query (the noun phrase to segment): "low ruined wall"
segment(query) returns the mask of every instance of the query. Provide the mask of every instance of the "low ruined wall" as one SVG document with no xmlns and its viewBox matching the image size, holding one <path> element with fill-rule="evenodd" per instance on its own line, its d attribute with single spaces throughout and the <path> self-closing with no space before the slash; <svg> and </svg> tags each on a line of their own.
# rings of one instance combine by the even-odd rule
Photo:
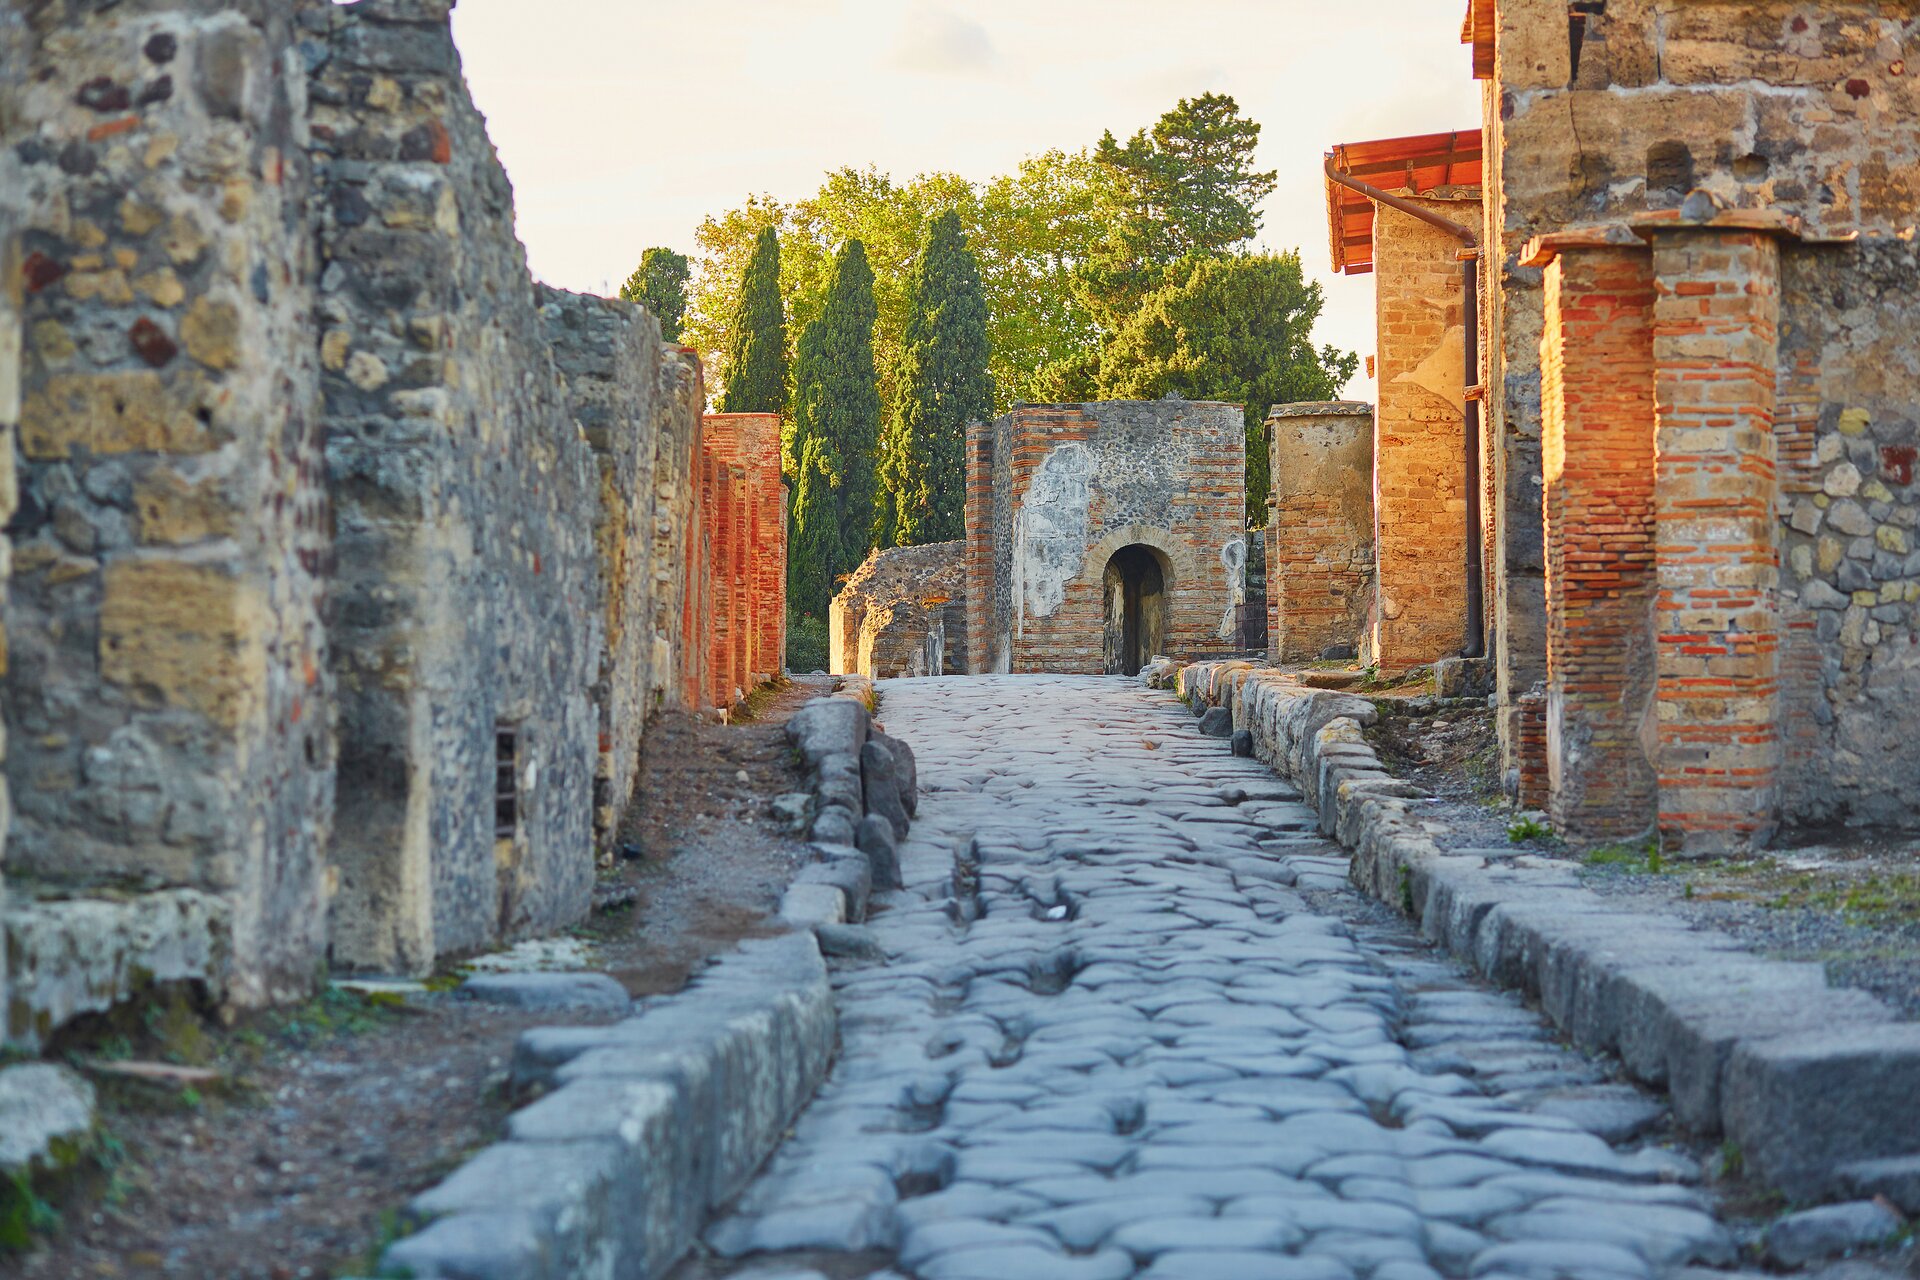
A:
<svg viewBox="0 0 1920 1280">
<path fill-rule="evenodd" d="M 651 670 L 656 644 L 651 546 L 656 520 L 655 448 L 652 436 L 661 352 L 659 324 L 642 309 L 624 301 L 577 294 L 539 286 L 543 328 L 566 386 L 568 406 L 593 452 L 597 468 L 599 505 L 594 537 L 599 560 L 598 588 L 602 607 L 601 643 L 593 692 L 599 733 L 593 800 L 595 844 L 603 860 L 610 855 L 614 834 L 633 790 L 651 693 Z"/>
<path fill-rule="evenodd" d="M 4 692 L 9 782 L 18 810 L 7 850 L 13 916 L 34 918 L 21 932 L 8 1035 L 29 1044 L 53 1018 L 19 998 L 57 958 L 22 950 L 28 937 L 77 936 L 83 949 L 105 953 L 119 943 L 82 930 L 71 900 L 103 886 L 136 891 L 125 912 L 150 921 L 194 918 L 219 939 L 178 939 L 185 951 L 231 958 L 206 978 L 231 1001 L 252 1005 L 304 992 L 325 949 L 324 865 L 334 783 L 329 674 L 320 616 L 328 522 L 311 326 L 316 270 L 305 218 L 310 189 L 305 80 L 285 73 L 302 36 L 289 9 L 179 2 L 39 10 L 5 42 L 0 187 L 21 212 L 7 280 L 21 289 L 22 362 L 0 401 L 20 394 L 20 470 Z"/>
<path fill-rule="evenodd" d="M 965 542 L 956 541 L 872 551 L 831 603 L 829 621 L 832 671 L 838 674 L 860 674 L 870 679 L 962 673 L 968 669 Z"/>
<path fill-rule="evenodd" d="M 1362 402 L 1317 402 L 1273 406 L 1268 418 L 1272 489 L 1266 547 L 1266 594 L 1269 616 L 1269 653 L 1276 662 L 1314 661 L 1338 651 L 1359 652 L 1367 626 L 1374 574 L 1373 450 L 1374 440 L 1372 407 Z"/>
</svg>

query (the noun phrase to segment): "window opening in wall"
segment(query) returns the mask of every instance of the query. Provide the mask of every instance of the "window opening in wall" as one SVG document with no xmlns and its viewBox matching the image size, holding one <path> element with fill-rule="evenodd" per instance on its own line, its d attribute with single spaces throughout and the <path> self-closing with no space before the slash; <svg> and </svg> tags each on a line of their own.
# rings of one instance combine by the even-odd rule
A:
<svg viewBox="0 0 1920 1280">
<path fill-rule="evenodd" d="M 1604 0 L 1570 0 L 1568 17 L 1570 65 L 1569 80 L 1570 85 L 1577 80 L 1582 49 L 1590 19 L 1600 16 L 1605 10 Z"/>
<path fill-rule="evenodd" d="M 511 838 L 516 835 L 518 824 L 518 757 L 519 733 L 516 726 L 503 724 L 496 726 L 496 773 L 495 798 L 496 838 Z"/>
</svg>

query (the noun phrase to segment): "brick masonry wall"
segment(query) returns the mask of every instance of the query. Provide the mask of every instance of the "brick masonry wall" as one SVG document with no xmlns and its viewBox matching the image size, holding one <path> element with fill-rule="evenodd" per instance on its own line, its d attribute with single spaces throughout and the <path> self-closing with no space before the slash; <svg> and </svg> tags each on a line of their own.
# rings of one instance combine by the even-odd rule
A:
<svg viewBox="0 0 1920 1280">
<path fill-rule="evenodd" d="M 39 10 L 5 36 L 0 183 L 18 216 L 7 252 L 23 338 L 17 379 L 20 467 L 3 700 L 16 819 L 7 845 L 11 916 L 57 917 L 65 899 L 113 886 L 125 910 L 195 915 L 218 940 L 189 949 L 218 956 L 198 972 L 220 997 L 249 1006 L 306 992 L 324 948 L 326 846 L 333 785 L 328 669 L 320 616 L 328 521 L 314 394 L 312 243 L 307 231 L 306 84 L 283 73 L 301 36 L 288 7 L 243 9 L 208 1 Z M 39 1035 L 51 1010 L 22 1003 L 16 981 L 7 1019 L 14 1038 Z M 75 942 L 89 956 L 119 955 L 107 937 Z"/>
<path fill-rule="evenodd" d="M 1568 250 L 1546 268 L 1542 375 L 1548 630 L 1545 748 L 1552 820 L 1557 830 L 1585 839 L 1638 839 L 1655 828 L 1658 788 L 1653 759 L 1655 659 L 1653 281 L 1648 255 L 1638 247 Z"/>
<path fill-rule="evenodd" d="M 705 448 L 742 470 L 744 485 L 740 554 L 745 558 L 739 589 L 743 619 L 735 635 L 733 657 L 742 690 L 750 689 L 758 679 L 780 674 L 784 666 L 785 594 L 785 490 L 780 471 L 781 420 L 777 414 L 708 414 L 703 421 Z"/>
<path fill-rule="evenodd" d="M 1539 352 L 1542 316 L 1539 268 L 1520 265 L 1520 249 L 1534 235 L 1675 207 L 1695 187 L 1732 207 L 1772 209 L 1798 218 L 1815 235 L 1890 235 L 1911 223 L 1920 164 L 1920 84 L 1906 71 L 1903 41 L 1886 33 L 1911 30 L 1911 7 L 1886 0 L 1856 0 L 1819 6 L 1701 5 L 1682 0 L 1611 0 L 1601 12 L 1583 15 L 1580 55 L 1574 58 L 1564 0 L 1503 0 L 1497 11 L 1496 71 L 1484 94 L 1489 259 L 1483 271 L 1498 286 L 1488 303 L 1489 418 L 1497 446 L 1499 569 L 1493 583 L 1503 743 L 1513 764 L 1512 701 L 1545 673 L 1540 587 Z"/>
<path fill-rule="evenodd" d="M 1097 672 L 1105 670 L 1105 568 L 1116 552 L 1135 543 L 1152 548 L 1165 582 L 1165 650 L 1182 659 L 1227 652 L 1223 623 L 1244 587 L 1242 573 L 1227 567 L 1236 554 L 1244 567 L 1244 426 L 1239 407 L 1212 402 L 1163 401 L 1017 407 L 994 423 L 990 512 L 984 525 L 969 524 L 970 558 L 983 544 L 992 551 L 994 571 L 985 633 L 969 628 L 969 648 L 988 671 Z M 984 449 L 970 457 L 969 489 L 980 487 L 979 469 L 989 463 Z M 970 518 L 986 503 L 971 499 Z"/>
<path fill-rule="evenodd" d="M 654 587 L 650 548 L 656 522 L 655 445 L 653 433 L 661 347 L 659 324 L 641 308 L 622 300 L 576 294 L 541 286 L 537 290 L 544 333 L 567 388 L 567 404 L 595 456 L 599 500 L 593 538 L 599 560 L 597 586 L 602 607 L 601 642 L 593 688 L 598 737 L 594 793 L 594 840 L 602 862 L 611 857 L 613 836 L 633 792 L 642 734 L 651 705 L 651 665 L 655 648 Z"/>
<path fill-rule="evenodd" d="M 591 814 L 600 725 L 592 700 L 604 620 L 593 531 L 600 517 L 598 465 L 567 404 L 566 388 L 548 352 L 522 248 L 512 233 L 512 193 L 463 83 L 442 0 L 366 0 L 352 7 L 323 7 L 326 57 L 313 69 L 313 131 L 320 189 L 322 376 L 339 564 L 333 658 L 340 686 L 342 744 L 332 951 L 336 964 L 421 972 L 438 958 L 557 928 L 585 915 L 593 877 Z"/>
<path fill-rule="evenodd" d="M 10 233 L 19 213 L 7 197 L 0 197 L 0 680 L 4 680 L 7 669 L 8 639 L 5 627 L 5 607 L 11 571 L 11 542 L 5 530 L 17 511 L 18 495 L 14 449 L 20 408 L 21 344 L 20 318 L 23 282 L 14 238 Z M 4 874 L 7 836 L 12 817 L 12 803 L 4 768 L 7 751 L 6 721 L 0 717 L 0 919 L 4 919 L 8 899 Z M 12 66 L 8 53 L 22 33 L 17 16 L 0 16 L 0 66 Z M 8 977 L 8 948 L 0 935 L 0 1040 L 5 1038 L 5 1013 L 11 1006 Z"/>
<path fill-rule="evenodd" d="M 1325 402 L 1275 406 L 1267 419 L 1272 480 L 1266 562 L 1270 657 L 1279 663 L 1317 660 L 1331 647 L 1359 649 L 1368 622 L 1373 584 L 1373 407 L 1362 402 Z"/>
<path fill-rule="evenodd" d="M 1696 229 L 1659 233 L 1653 239 L 1655 404 L 1660 821 L 1663 843 L 1686 853 L 1736 850 L 1768 839 L 1777 821 L 1775 786 L 1779 767 L 1777 566 L 1773 421 L 1779 306 L 1779 260 L 1776 240 L 1763 234 Z"/>
<path fill-rule="evenodd" d="M 1460 651 L 1465 631 L 1465 491 L 1463 481 L 1463 316 L 1457 239 L 1400 211 L 1379 207 L 1374 228 L 1379 391 L 1374 468 L 1377 593 L 1373 652 L 1382 671 L 1397 672 Z M 1481 220 L 1478 200 L 1454 199 L 1417 202 L 1453 222 L 1473 228 Z"/>
</svg>

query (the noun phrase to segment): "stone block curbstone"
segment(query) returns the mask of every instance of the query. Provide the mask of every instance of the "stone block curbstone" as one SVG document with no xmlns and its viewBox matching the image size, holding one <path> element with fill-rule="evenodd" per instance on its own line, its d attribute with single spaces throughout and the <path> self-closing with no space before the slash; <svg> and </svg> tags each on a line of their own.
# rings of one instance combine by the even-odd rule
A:
<svg viewBox="0 0 1920 1280">
<path fill-rule="evenodd" d="M 860 773 L 865 810 L 868 815 L 877 814 L 886 818 L 892 825 L 896 839 L 905 838 L 909 828 L 909 817 L 901 796 L 901 785 L 897 776 L 894 755 L 887 747 L 877 741 L 870 741 L 863 747 L 860 758 Z"/>
<path fill-rule="evenodd" d="M 582 1010 L 597 1013 L 626 1013 L 631 1005 L 631 998 L 624 987 L 608 975 L 588 972 L 512 972 L 476 974 L 466 979 L 457 990 L 459 998 L 528 1010 Z"/>
<path fill-rule="evenodd" d="M 861 821 L 855 833 L 854 844 L 869 861 L 873 888 L 886 890 L 904 887 L 899 865 L 898 850 L 891 824 L 880 815 L 870 815 Z"/>
</svg>

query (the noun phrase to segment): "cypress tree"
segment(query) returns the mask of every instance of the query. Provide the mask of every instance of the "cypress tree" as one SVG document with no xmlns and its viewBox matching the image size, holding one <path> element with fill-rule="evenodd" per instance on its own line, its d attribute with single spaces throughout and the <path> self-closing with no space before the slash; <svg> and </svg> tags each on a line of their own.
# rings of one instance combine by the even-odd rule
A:
<svg viewBox="0 0 1920 1280">
<path fill-rule="evenodd" d="M 793 537 L 789 559 L 789 598 L 798 612 L 824 618 L 838 576 L 856 568 L 870 548 L 876 510 L 876 453 L 879 441 L 880 408 L 873 357 L 873 327 L 877 317 L 872 274 L 861 241 L 852 240 L 837 254 L 819 315 L 801 333 L 796 360 L 792 431 L 797 480 Z"/>
<path fill-rule="evenodd" d="M 785 310 L 780 287 L 780 254 L 777 234 L 772 226 L 761 228 L 742 280 L 741 290 L 732 322 L 720 411 L 730 413 L 783 413 L 786 407 L 787 373 Z"/>
<path fill-rule="evenodd" d="M 964 445 L 967 423 L 991 417 L 994 385 L 989 369 L 988 313 L 976 260 L 967 245 L 958 214 L 951 209 L 932 220 L 913 270 L 901 361 L 900 395 L 890 427 L 884 468 L 881 539 L 884 545 L 914 545 L 963 538 L 965 490 Z"/>
<path fill-rule="evenodd" d="M 664 247 L 645 249 L 639 266 L 621 287 L 620 296 L 626 300 L 644 305 L 660 324 L 664 341 L 680 342 L 687 303 L 686 290 L 690 274 L 690 264 L 686 256 Z"/>
</svg>

